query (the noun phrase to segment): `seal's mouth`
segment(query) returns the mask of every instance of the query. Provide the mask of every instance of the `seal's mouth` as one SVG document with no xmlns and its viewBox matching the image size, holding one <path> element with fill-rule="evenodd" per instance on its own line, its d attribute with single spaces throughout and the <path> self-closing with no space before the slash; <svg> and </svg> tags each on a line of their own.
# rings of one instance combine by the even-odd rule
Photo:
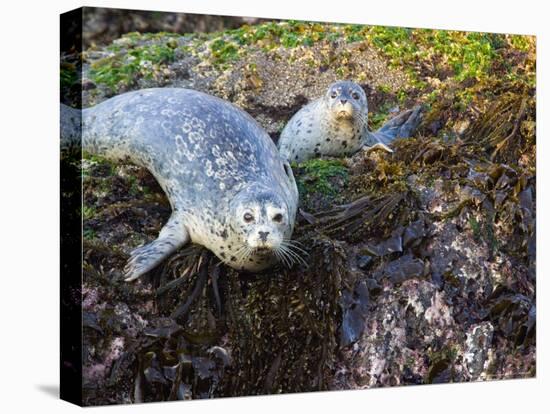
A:
<svg viewBox="0 0 550 414">
<path fill-rule="evenodd" d="M 256 247 L 254 250 L 255 253 L 259 255 L 267 255 L 273 253 L 273 249 L 271 247 L 265 246 L 259 246 L 261 247 Z"/>
<path fill-rule="evenodd" d="M 273 257 L 275 254 L 276 247 L 275 249 L 273 246 L 269 246 L 261 245 L 263 246 L 258 246 L 253 249 L 252 251 L 252 255 L 256 256 L 255 257 L 267 259 Z"/>
<path fill-rule="evenodd" d="M 340 119 L 351 119 L 353 116 L 353 112 L 351 111 L 342 109 L 337 112 L 337 118 Z"/>
</svg>

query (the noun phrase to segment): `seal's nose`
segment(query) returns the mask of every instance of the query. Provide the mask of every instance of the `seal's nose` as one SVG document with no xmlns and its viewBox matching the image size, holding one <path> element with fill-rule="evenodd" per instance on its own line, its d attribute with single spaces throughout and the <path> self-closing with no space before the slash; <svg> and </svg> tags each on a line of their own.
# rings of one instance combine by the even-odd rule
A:
<svg viewBox="0 0 550 414">
<path fill-rule="evenodd" d="M 341 104 L 344 105 L 347 103 L 347 99 L 341 99 Z"/>
<path fill-rule="evenodd" d="M 267 237 L 269 233 L 270 232 L 267 232 L 259 231 L 259 237 L 262 242 L 266 242 L 267 241 Z"/>
</svg>

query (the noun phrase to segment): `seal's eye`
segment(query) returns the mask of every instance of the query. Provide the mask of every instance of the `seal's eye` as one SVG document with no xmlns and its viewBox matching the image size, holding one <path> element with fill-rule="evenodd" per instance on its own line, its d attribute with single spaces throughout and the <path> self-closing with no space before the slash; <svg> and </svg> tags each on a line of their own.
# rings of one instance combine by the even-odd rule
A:
<svg viewBox="0 0 550 414">
<path fill-rule="evenodd" d="M 358 100 L 360 97 L 358 93 L 356 92 L 352 92 L 351 96 L 352 96 L 353 99 Z"/>
<path fill-rule="evenodd" d="M 279 213 L 274 216 L 273 217 L 273 221 L 278 222 L 278 223 L 282 222 L 283 218 L 282 214 Z"/>
<path fill-rule="evenodd" d="M 247 212 L 243 216 L 244 221 L 248 223 L 252 222 L 254 219 L 253 215 Z"/>
<path fill-rule="evenodd" d="M 337 92 L 335 91 L 333 91 L 330 96 L 331 96 L 332 100 L 333 99 L 337 97 Z"/>
</svg>

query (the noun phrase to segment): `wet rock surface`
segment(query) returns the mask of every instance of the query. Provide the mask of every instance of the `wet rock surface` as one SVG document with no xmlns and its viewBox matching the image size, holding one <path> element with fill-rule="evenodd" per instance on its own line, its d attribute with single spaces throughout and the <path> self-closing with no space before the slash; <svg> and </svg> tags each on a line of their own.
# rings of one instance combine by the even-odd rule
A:
<svg viewBox="0 0 550 414">
<path fill-rule="evenodd" d="M 285 122 L 304 104 L 320 95 L 333 80 L 349 77 L 364 85 L 369 95 L 372 126 L 393 115 L 391 108 L 419 103 L 427 104 L 424 122 L 415 136 L 395 142 L 393 154 L 366 151 L 342 160 L 316 160 L 293 167 L 299 187 L 301 203 L 294 237 L 307 253 L 307 266 L 296 264 L 292 269 L 276 268 L 262 274 L 241 274 L 221 266 L 199 246 L 184 248 L 136 284 L 123 283 L 120 272 L 132 248 L 154 239 L 171 212 L 169 204 L 151 174 L 135 166 L 117 166 L 91 156 L 84 159 L 84 290 L 83 295 L 85 403 L 91 405 L 245 395 L 527 377 L 535 375 L 536 286 L 535 259 L 536 176 L 535 171 L 534 46 L 504 36 L 487 38 L 495 51 L 489 66 L 471 69 L 465 59 L 459 72 L 438 54 L 424 55 L 426 32 L 414 31 L 402 38 L 398 29 L 380 31 L 353 26 L 292 23 L 282 27 L 270 23 L 209 35 L 131 34 L 77 56 L 67 54 L 62 63 L 64 101 L 70 104 L 80 77 L 71 77 L 71 70 L 83 67 L 84 106 L 92 105 L 122 91 L 155 86 L 191 87 L 230 100 L 252 114 L 276 141 Z M 480 39 L 454 33 L 451 41 L 463 41 L 467 48 Z M 408 48 L 417 44 L 417 59 L 408 58 Z M 395 44 L 404 46 L 395 54 Z"/>
</svg>

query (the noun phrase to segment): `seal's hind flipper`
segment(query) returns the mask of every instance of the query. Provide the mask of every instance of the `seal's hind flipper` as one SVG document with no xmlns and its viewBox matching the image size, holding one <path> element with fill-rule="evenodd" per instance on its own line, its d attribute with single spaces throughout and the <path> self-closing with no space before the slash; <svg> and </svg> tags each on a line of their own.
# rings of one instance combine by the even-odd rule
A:
<svg viewBox="0 0 550 414">
<path fill-rule="evenodd" d="M 407 110 L 388 121 L 379 129 L 375 132 L 369 132 L 368 144 L 373 145 L 378 142 L 387 145 L 398 138 L 406 138 L 411 137 L 414 131 L 418 126 L 422 118 L 421 110 L 422 108 L 419 104 L 411 110 Z"/>
<path fill-rule="evenodd" d="M 124 269 L 125 277 L 125 281 L 132 281 L 140 277 L 157 266 L 169 255 L 189 241 L 189 234 L 184 225 L 183 221 L 179 215 L 173 215 L 159 233 L 159 237 L 152 242 L 137 248 L 131 252 L 130 257 Z"/>
<path fill-rule="evenodd" d="M 400 127 L 396 138 L 406 138 L 411 137 L 413 133 L 421 122 L 422 118 L 421 110 L 422 108 L 419 104 L 411 110 L 411 112 L 402 126 Z"/>
</svg>

